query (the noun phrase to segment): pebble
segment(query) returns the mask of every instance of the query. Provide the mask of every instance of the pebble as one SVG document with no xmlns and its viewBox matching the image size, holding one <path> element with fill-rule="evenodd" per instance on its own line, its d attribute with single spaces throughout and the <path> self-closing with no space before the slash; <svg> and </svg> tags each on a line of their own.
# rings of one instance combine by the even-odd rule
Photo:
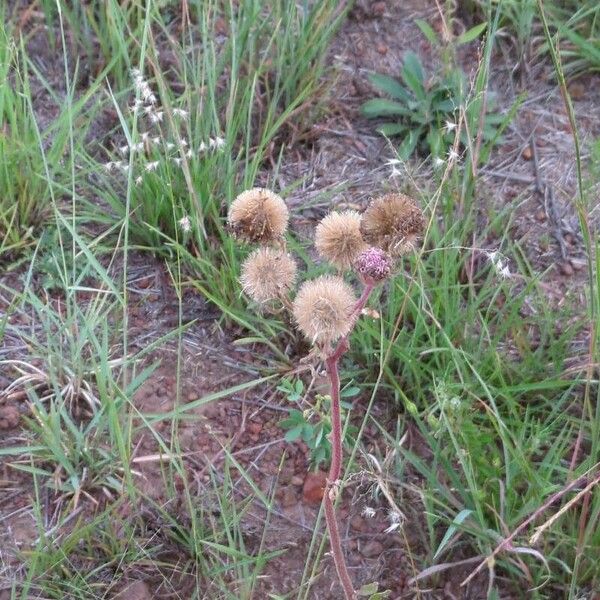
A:
<svg viewBox="0 0 600 600">
<path fill-rule="evenodd" d="M 302 486 L 304 481 L 304 480 L 301 476 L 295 475 L 291 478 L 291 484 L 295 486 Z"/>
<path fill-rule="evenodd" d="M 547 217 L 545 212 L 544 209 L 540 208 L 536 213 L 535 217 L 538 222 L 543 222 L 545 221 Z"/>
<path fill-rule="evenodd" d="M 383 15 L 384 15 L 386 7 L 386 2 L 380 1 L 373 3 L 372 8 L 371 6 L 372 13 L 374 16 L 379 17 Z"/>
<path fill-rule="evenodd" d="M 574 272 L 574 270 L 570 262 L 566 261 L 559 263 L 559 268 L 562 275 L 568 276 L 572 276 Z"/>
<path fill-rule="evenodd" d="M 303 501 L 310 504 L 319 504 L 323 497 L 325 488 L 327 481 L 327 474 L 321 471 L 315 472 L 310 472 L 306 475 L 303 486 Z"/>
</svg>

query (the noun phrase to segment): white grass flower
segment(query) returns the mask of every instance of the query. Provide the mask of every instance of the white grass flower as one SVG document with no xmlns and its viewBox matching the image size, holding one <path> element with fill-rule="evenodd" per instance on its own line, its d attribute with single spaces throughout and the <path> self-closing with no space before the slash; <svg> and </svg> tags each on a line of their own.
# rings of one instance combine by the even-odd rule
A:
<svg viewBox="0 0 600 600">
<path fill-rule="evenodd" d="M 511 277 L 511 272 L 507 261 L 500 252 L 495 250 L 493 251 L 483 251 L 490 262 L 496 274 L 500 277 L 504 279 Z"/>
<path fill-rule="evenodd" d="M 147 132 L 142 132 L 141 134 L 141 138 L 142 142 L 147 142 L 149 138 L 149 133 Z"/>
<path fill-rule="evenodd" d="M 193 150 L 189 149 L 188 150 L 185 154 L 185 156 L 189 159 L 191 159 L 193 155 L 192 151 Z"/>
<path fill-rule="evenodd" d="M 203 140 L 200 144 L 198 149 L 199 153 L 201 153 L 205 152 L 208 148 L 208 147 Z"/>
<path fill-rule="evenodd" d="M 171 150 L 176 146 L 173 143 L 169 142 L 168 141 L 165 145 L 165 146 L 167 150 Z"/>
<path fill-rule="evenodd" d="M 129 146 L 127 145 L 123 145 L 118 148 L 118 150 L 121 155 L 125 155 L 127 154 L 129 150 Z"/>
<path fill-rule="evenodd" d="M 445 165 L 445 161 L 441 158 L 436 156 L 433 160 L 433 165 L 434 169 L 438 169 L 444 166 Z"/>
<path fill-rule="evenodd" d="M 186 139 L 184 138 L 182 138 L 180 142 L 181 144 L 181 146 L 186 147 L 188 146 L 188 143 Z"/>
<path fill-rule="evenodd" d="M 151 137 L 151 142 L 156 145 L 159 145 L 161 140 L 160 136 L 156 136 L 152 138 Z"/>
<path fill-rule="evenodd" d="M 456 129 L 457 128 L 457 124 L 451 121 L 446 120 L 444 128 L 446 132 L 446 133 L 450 133 Z"/>
<path fill-rule="evenodd" d="M 460 157 L 457 151 L 453 148 L 451 148 L 448 153 L 448 161 L 452 163 L 457 162 Z"/>
<path fill-rule="evenodd" d="M 225 145 L 225 140 L 222 138 L 217 136 L 214 141 L 214 146 L 218 151 L 218 149 L 222 149 Z"/>
<path fill-rule="evenodd" d="M 365 506 L 361 514 L 366 518 L 372 518 L 376 515 L 376 511 L 373 507 Z"/>
<path fill-rule="evenodd" d="M 151 122 L 155 124 L 163 121 L 164 112 L 162 111 L 158 111 L 150 114 L 150 118 Z"/>
<path fill-rule="evenodd" d="M 144 148 L 144 142 L 138 142 L 132 146 L 132 151 L 142 151 Z"/>
<path fill-rule="evenodd" d="M 183 233 L 188 233 L 191 229 L 191 223 L 189 217 L 186 215 L 178 221 L 178 223 Z"/>
<path fill-rule="evenodd" d="M 104 164 L 104 168 L 109 172 L 112 172 L 115 167 L 117 167 L 117 163 L 113 162 L 114 161 L 110 161 Z"/>
<path fill-rule="evenodd" d="M 147 172 L 151 172 L 156 170 L 159 164 L 159 161 L 154 161 L 146 164 L 145 169 Z"/>
<path fill-rule="evenodd" d="M 391 510 L 388 515 L 388 518 L 390 522 L 390 526 L 387 527 L 384 531 L 384 533 L 391 533 L 398 529 L 401 526 L 403 518 L 401 514 L 394 510 Z"/>
<path fill-rule="evenodd" d="M 179 157 L 173 157 L 172 159 L 174 163 L 178 166 L 180 166 L 182 161 L 183 160 Z"/>
<path fill-rule="evenodd" d="M 148 106 L 144 107 L 144 113 L 148 115 L 149 114 L 153 112 L 154 108 L 151 106 Z"/>
<path fill-rule="evenodd" d="M 135 180 L 135 185 L 138 186 L 142 183 L 143 179 L 142 176 L 138 176 Z"/>
<path fill-rule="evenodd" d="M 173 115 L 180 118 L 185 119 L 187 118 L 188 114 L 189 113 L 185 110 L 177 108 L 173 108 Z"/>
<path fill-rule="evenodd" d="M 130 167 L 131 166 L 127 163 L 121 163 L 119 166 L 120 169 L 125 173 L 126 173 L 129 171 Z"/>
</svg>

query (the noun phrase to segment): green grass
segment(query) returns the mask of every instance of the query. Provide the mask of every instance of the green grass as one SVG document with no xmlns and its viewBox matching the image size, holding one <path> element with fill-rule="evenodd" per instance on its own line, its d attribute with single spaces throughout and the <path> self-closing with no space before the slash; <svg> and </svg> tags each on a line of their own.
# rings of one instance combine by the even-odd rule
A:
<svg viewBox="0 0 600 600">
<path fill-rule="evenodd" d="M 265 495 L 228 446 L 223 448 L 223 467 L 208 469 L 206 493 L 199 499 L 192 463 L 184 451 L 178 432 L 200 406 L 262 386 L 280 385 L 276 372 L 291 368 L 294 339 L 278 319 L 246 312 L 237 281 L 241 254 L 223 226 L 228 203 L 241 190 L 263 180 L 275 183 L 287 148 L 327 108 L 325 55 L 343 13 L 333 0 L 314 4 L 312 9 L 277 0 L 267 12 L 258 0 L 240 3 L 189 1 L 189 20 L 178 20 L 177 3 L 110 2 L 82 6 L 41 1 L 54 52 L 73 47 L 59 91 L 17 38 L 7 16 L 0 37 L 0 76 L 9 75 L 10 85 L 0 87 L 0 153 L 0 262 L 20 275 L 17 281 L 0 285 L 0 369 L 18 369 L 22 378 L 12 391 L 26 391 L 30 415 L 18 437 L 2 443 L 0 456 L 25 479 L 38 539 L 21 553 L 22 565 L 12 591 L 13 598 L 108 598 L 130 579 L 147 579 L 166 593 L 188 584 L 198 598 L 249 598 L 257 595 L 267 564 L 278 559 L 280 548 L 270 547 L 269 527 L 276 508 L 274 489 Z M 595 477 L 600 455 L 600 420 L 596 372 L 600 271 L 589 257 L 586 315 L 575 305 L 551 306 L 546 295 L 547 273 L 536 272 L 525 249 L 511 239 L 512 211 L 483 214 L 479 167 L 487 161 L 491 146 L 479 140 L 479 118 L 462 109 L 458 120 L 465 151 L 459 162 L 447 162 L 426 186 L 409 180 L 405 187 L 420 198 L 430 220 L 423 248 L 372 301 L 381 318 L 361 320 L 342 372 L 343 384 L 358 384 L 369 401 L 351 452 L 351 471 L 362 471 L 373 486 L 369 502 L 384 511 L 391 499 L 406 513 L 420 543 L 407 548 L 421 590 L 434 584 L 439 570 L 465 558 L 485 557 L 552 495 L 589 470 Z M 599 588 L 600 494 L 596 486 L 585 500 L 560 513 L 533 545 L 528 538 L 575 495 L 571 491 L 516 537 L 511 551 L 499 553 L 492 571 L 483 570 L 491 599 L 507 591 L 524 598 L 579 598 Z M 182 388 L 184 291 L 192 289 L 221 310 L 224 322 L 236 323 L 238 342 L 264 369 L 188 402 L 177 401 L 167 414 L 140 414 L 133 395 L 157 368 L 153 353 L 168 343 L 176 345 L 177 389 Z M 179 326 L 140 349 L 126 332 L 133 297 L 126 278 L 134 251 L 165 260 L 178 303 Z M 133 442 L 143 431 L 162 453 L 161 483 L 176 502 L 160 503 L 140 491 L 137 472 L 144 468 Z M 136 97 L 130 69 L 141 68 L 165 115 L 157 125 L 128 109 Z M 480 99 L 486 91 L 498 26 L 506 26 L 507 12 L 493 13 L 471 97 Z M 318 531 L 312 537 L 300 589 L 286 597 L 309 599 L 323 564 L 324 544 Z M 546 42 L 562 91 L 567 91 L 559 54 L 554 48 L 557 7 L 543 2 L 550 21 Z M 33 87 L 45 89 L 58 116 L 45 129 L 35 116 Z M 590 258 L 598 251 L 588 225 L 583 176 L 575 203 Z M 502 279 L 486 253 L 498 249 L 509 263 L 511 276 Z M 145 143 L 145 134 L 161 141 L 136 154 L 119 154 L 118 145 Z M 317 272 L 300 240 L 290 240 L 311 274 Z M 589 357 L 577 353 L 574 341 L 590 331 Z M 364 434 L 374 426 L 384 444 L 373 450 Z M 200 143 L 222 138 L 224 147 L 200 153 Z M 129 171 L 104 169 L 106 161 L 128 163 Z M 367 449 L 384 468 L 375 478 Z M 388 416 L 375 418 L 374 403 L 388 406 Z M 521 19 L 539 19 L 541 2 Z M 192 230 L 184 233 L 178 221 L 188 215 Z M 579 460 L 571 466 L 572 450 L 579 438 Z M 568 26 L 557 35 L 569 38 L 575 29 Z M 109 131 L 95 126 L 108 115 Z M 519 30 L 525 42 L 530 32 L 524 24 Z M 223 19 L 232 35 L 222 35 Z"/>
</svg>

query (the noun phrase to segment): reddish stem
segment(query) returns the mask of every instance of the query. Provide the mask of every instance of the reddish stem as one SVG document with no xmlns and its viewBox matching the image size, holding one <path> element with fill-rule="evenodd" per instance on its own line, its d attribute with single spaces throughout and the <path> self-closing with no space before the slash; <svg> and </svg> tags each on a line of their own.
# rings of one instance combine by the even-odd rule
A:
<svg viewBox="0 0 600 600">
<path fill-rule="evenodd" d="M 326 367 L 331 387 L 331 417 L 332 429 L 331 433 L 332 455 L 326 490 L 323 499 L 326 520 L 334 562 L 345 596 L 347 600 L 354 600 L 356 596 L 343 554 L 341 539 L 335 513 L 334 502 L 338 492 L 337 486 L 342 474 L 342 434 L 340 388 L 340 383 L 338 366 L 341 356 L 349 349 L 348 336 L 344 336 L 330 356 L 326 360 Z M 365 287 L 361 296 L 354 307 L 351 317 L 354 326 L 362 310 L 366 304 L 374 285 L 368 282 Z"/>
</svg>

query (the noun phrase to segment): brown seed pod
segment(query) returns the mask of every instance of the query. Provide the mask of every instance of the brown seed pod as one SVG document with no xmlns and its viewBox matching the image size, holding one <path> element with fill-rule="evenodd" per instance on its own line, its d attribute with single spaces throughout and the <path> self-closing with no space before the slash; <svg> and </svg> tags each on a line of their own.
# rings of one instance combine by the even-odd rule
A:
<svg viewBox="0 0 600 600">
<path fill-rule="evenodd" d="M 388 252 L 393 257 L 399 257 L 414 249 L 417 241 L 424 231 L 425 221 L 422 211 L 415 201 L 409 197 L 399 193 L 389 193 L 372 201 L 362 216 L 360 229 L 365 241 Z"/>
<path fill-rule="evenodd" d="M 293 303 L 293 315 L 300 330 L 312 343 L 323 347 L 327 346 L 351 331 L 353 323 L 351 319 L 356 300 L 353 290 L 340 276 L 323 275 L 312 280 L 305 282 L 301 287 Z"/>
<path fill-rule="evenodd" d="M 268 244 L 282 239 L 287 229 L 289 216 L 288 209 L 280 196 L 269 190 L 261 188 L 255 188 L 240 193 L 229 208 L 228 222 L 234 236 L 240 240 L 252 243 L 261 243 Z"/>
<path fill-rule="evenodd" d="M 315 234 L 315 245 L 319 255 L 341 270 L 349 269 L 358 255 L 367 247 L 362 237 L 360 229 L 361 217 L 357 211 L 350 210 L 342 212 L 331 212 L 317 226 Z"/>
<path fill-rule="evenodd" d="M 281 298 L 291 290 L 295 282 L 297 269 L 295 261 L 285 252 L 268 247 L 260 247 L 250 254 L 242 265 L 240 280 L 244 292 L 255 301 L 262 304 Z"/>
</svg>

